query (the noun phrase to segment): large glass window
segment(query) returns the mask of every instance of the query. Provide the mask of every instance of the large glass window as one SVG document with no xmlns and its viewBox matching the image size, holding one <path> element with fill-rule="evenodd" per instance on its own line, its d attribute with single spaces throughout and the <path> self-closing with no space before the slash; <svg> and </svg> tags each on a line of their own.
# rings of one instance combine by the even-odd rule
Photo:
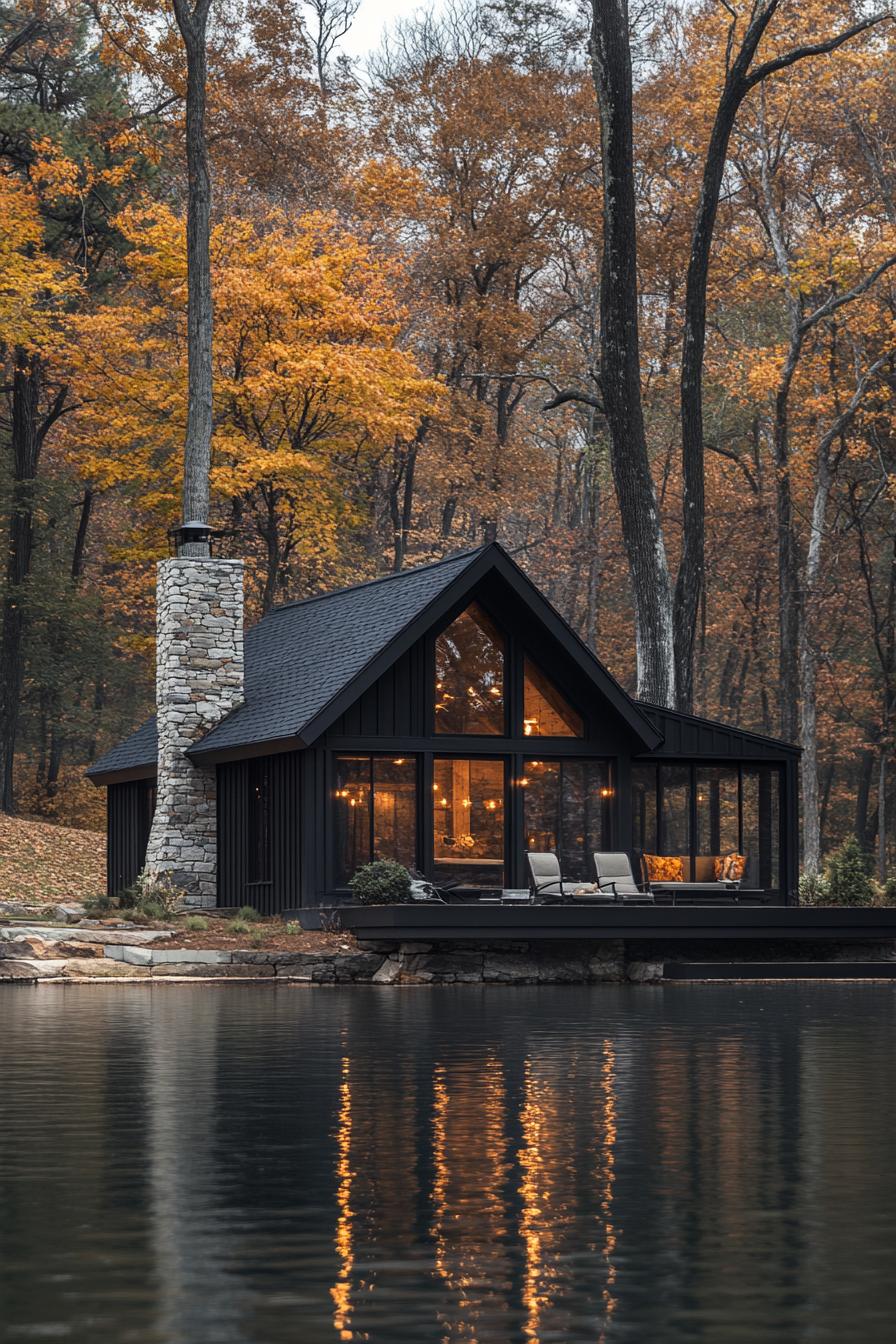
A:
<svg viewBox="0 0 896 1344">
<path fill-rule="evenodd" d="M 500 888 L 504 887 L 505 817 L 505 766 L 502 760 L 437 758 L 433 762 L 433 810 L 434 872 L 436 880 L 463 887 Z"/>
<path fill-rule="evenodd" d="M 524 764 L 524 820 L 527 849 L 538 852 L 555 851 L 560 857 L 564 875 L 579 881 L 593 880 L 593 852 L 610 848 L 612 790 L 607 762 L 574 760 L 562 761 L 527 760 Z"/>
<path fill-rule="evenodd" d="M 337 886 L 344 886 L 359 867 L 375 859 L 391 859 L 410 867 L 416 864 L 416 830 L 417 766 L 415 757 L 393 757 L 382 755 L 354 754 L 336 756 L 335 761 L 335 880 Z"/>
<path fill-rule="evenodd" d="M 780 773 L 776 768 L 744 766 L 742 773 L 743 786 L 742 803 L 742 851 L 746 859 L 744 885 L 748 887 L 756 886 L 768 890 L 778 889 L 780 882 Z"/>
<path fill-rule="evenodd" d="M 672 856 L 690 856 L 690 828 L 691 771 L 689 766 L 683 765 L 660 766 L 659 853 Z"/>
<path fill-rule="evenodd" d="M 745 856 L 742 886 L 776 892 L 780 888 L 781 837 L 781 774 L 778 766 L 716 766 L 682 764 L 656 765 L 643 763 L 632 766 L 633 846 L 636 852 L 684 858 L 684 879 L 701 882 L 716 880 L 716 859 L 735 851 Z M 696 825 L 691 846 L 690 817 L 692 780 Z"/>
<path fill-rule="evenodd" d="M 739 840 L 738 769 L 732 766 L 698 766 L 695 773 L 696 793 L 696 856 L 720 856 L 738 850 Z"/>
<path fill-rule="evenodd" d="M 636 851 L 643 853 L 655 853 L 657 848 L 657 765 L 644 765 L 634 764 L 631 773 L 632 804 L 633 844 Z"/>
<path fill-rule="evenodd" d="M 524 660 L 524 712 L 523 731 L 525 736 L 584 737 L 584 723 L 582 718 L 559 691 L 553 683 L 527 656 Z"/>
<path fill-rule="evenodd" d="M 505 665 L 505 640 L 484 610 L 474 601 L 435 640 L 435 731 L 440 734 L 463 735 L 505 735 L 504 669 Z"/>
</svg>

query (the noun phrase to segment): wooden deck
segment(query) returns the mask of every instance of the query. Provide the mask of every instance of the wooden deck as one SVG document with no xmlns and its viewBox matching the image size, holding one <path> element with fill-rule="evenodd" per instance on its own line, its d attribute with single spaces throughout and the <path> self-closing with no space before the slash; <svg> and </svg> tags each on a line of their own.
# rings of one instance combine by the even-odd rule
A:
<svg viewBox="0 0 896 1344">
<path fill-rule="evenodd" d="M 326 915 L 338 915 L 341 928 L 363 940 L 447 942 L 635 939 L 655 941 L 676 940 L 829 940 L 863 942 L 896 939 L 896 908 L 858 908 L 774 906 L 655 906 L 521 905 L 473 904 L 468 905 L 412 904 L 387 906 L 341 906 Z M 305 909 L 288 913 L 307 927 L 319 927 L 320 911 Z"/>
</svg>

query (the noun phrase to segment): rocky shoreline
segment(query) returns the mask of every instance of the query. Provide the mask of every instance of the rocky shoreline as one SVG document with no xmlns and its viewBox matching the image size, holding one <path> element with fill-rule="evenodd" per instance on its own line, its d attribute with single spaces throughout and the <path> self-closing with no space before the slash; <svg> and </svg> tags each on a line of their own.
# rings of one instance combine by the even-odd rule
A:
<svg viewBox="0 0 896 1344">
<path fill-rule="evenodd" d="M 345 944 L 337 948 L 296 951 L 246 948 L 224 949 L 167 946 L 176 937 L 172 931 L 34 925 L 0 928 L 0 982 L 98 981 L 271 980 L 317 984 L 367 983 L 389 985 L 475 983 L 535 984 L 648 982 L 662 979 L 662 961 L 626 958 L 624 944 L 612 942 L 535 949 L 526 944 L 503 943 L 485 946 L 441 947 L 422 944 Z"/>
<path fill-rule="evenodd" d="M 411 985 L 488 984 L 523 985 L 655 983 L 684 978 L 699 979 L 701 963 L 717 967 L 711 977 L 737 978 L 737 965 L 743 965 L 746 979 L 756 978 L 761 965 L 790 978 L 829 976 L 831 962 L 854 962 L 852 974 L 896 978 L 896 946 L 891 939 L 871 945 L 747 942 L 694 945 L 617 940 L 538 943 L 511 941 L 433 943 L 357 940 L 346 932 L 308 931 L 274 920 L 252 926 L 222 918 L 207 919 L 201 931 L 176 918 L 166 927 L 141 927 L 124 919 L 93 919 L 77 904 L 38 908 L 0 901 L 0 983 L 199 983 L 270 982 L 318 985 L 336 984 Z M 690 962 L 692 974 L 681 976 L 682 963 Z"/>
</svg>

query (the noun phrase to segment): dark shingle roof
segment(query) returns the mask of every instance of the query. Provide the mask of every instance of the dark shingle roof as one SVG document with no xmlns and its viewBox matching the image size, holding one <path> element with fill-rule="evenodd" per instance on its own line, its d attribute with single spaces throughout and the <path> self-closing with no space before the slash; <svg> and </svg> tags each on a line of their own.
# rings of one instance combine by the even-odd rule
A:
<svg viewBox="0 0 896 1344">
<path fill-rule="evenodd" d="M 89 778 L 128 772 L 148 774 L 155 772 L 158 748 L 156 718 L 154 714 L 131 735 L 95 761 L 86 772 Z"/>
<path fill-rule="evenodd" d="M 479 558 L 484 547 L 428 565 L 277 608 L 245 634 L 246 702 L 226 717 L 190 752 L 194 756 L 290 737 L 300 738 L 303 731 L 340 692 L 415 619 Z M 127 739 L 95 762 L 87 773 L 93 778 L 154 767 L 158 750 L 154 717 Z"/>
</svg>

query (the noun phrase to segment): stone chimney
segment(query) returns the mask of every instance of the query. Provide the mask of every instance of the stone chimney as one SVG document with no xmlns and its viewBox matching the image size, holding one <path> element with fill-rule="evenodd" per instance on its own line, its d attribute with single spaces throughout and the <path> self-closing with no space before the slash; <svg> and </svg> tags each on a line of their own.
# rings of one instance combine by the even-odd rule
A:
<svg viewBox="0 0 896 1344">
<path fill-rule="evenodd" d="M 188 906 L 213 906 L 216 901 L 217 871 L 216 782 L 214 767 L 195 767 L 184 753 L 243 699 L 244 681 L 243 632 L 243 561 L 214 558 L 181 556 L 160 562 L 157 571 L 157 672 L 158 768 L 157 801 L 147 849 L 145 869 L 152 876 L 167 876 L 186 893 Z"/>
</svg>

